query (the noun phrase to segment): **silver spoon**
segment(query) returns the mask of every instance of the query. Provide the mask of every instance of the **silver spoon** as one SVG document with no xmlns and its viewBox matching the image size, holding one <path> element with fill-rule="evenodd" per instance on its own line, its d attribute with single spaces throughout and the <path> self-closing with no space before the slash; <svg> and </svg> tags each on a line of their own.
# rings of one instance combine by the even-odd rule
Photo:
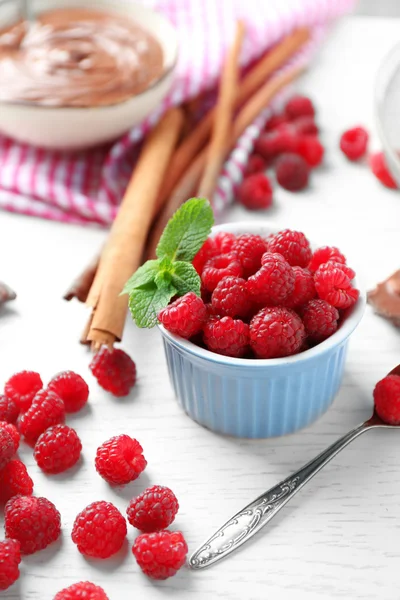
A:
<svg viewBox="0 0 400 600">
<path fill-rule="evenodd" d="M 372 429 L 379 427 L 393 428 L 397 426 L 389 425 L 382 421 L 375 411 L 370 419 L 359 425 L 342 437 L 311 461 L 277 485 L 267 491 L 245 507 L 232 517 L 215 533 L 191 555 L 188 563 L 191 568 L 198 570 L 208 567 L 226 557 L 250 539 L 273 518 L 296 493 L 307 483 L 342 450 L 360 435 Z M 400 364 L 388 374 L 400 375 Z"/>
</svg>

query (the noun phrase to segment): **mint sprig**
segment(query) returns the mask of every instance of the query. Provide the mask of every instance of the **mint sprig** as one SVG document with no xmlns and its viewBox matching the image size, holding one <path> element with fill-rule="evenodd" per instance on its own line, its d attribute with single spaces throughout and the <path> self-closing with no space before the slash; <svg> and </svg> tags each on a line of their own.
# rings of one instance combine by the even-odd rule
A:
<svg viewBox="0 0 400 600">
<path fill-rule="evenodd" d="M 161 237 L 156 250 L 157 259 L 148 261 L 135 272 L 125 285 L 123 292 L 129 294 L 129 307 L 133 319 L 138 327 L 149 328 L 156 326 L 158 312 L 168 304 L 173 296 L 181 296 L 189 292 L 193 292 L 200 297 L 200 278 L 191 262 L 207 238 L 214 222 L 213 213 L 210 204 L 206 199 L 198 198 L 192 198 L 183 204 L 176 212 L 168 223 Z"/>
</svg>

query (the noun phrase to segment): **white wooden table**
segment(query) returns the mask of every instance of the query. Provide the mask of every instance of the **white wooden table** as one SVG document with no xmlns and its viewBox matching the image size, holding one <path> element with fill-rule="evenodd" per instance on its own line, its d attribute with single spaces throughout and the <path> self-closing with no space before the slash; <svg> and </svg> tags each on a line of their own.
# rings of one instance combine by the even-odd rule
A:
<svg viewBox="0 0 400 600">
<path fill-rule="evenodd" d="M 191 550 L 236 510 L 318 453 L 335 439 L 368 416 L 372 408 L 371 392 L 375 383 L 400 361 L 400 333 L 367 309 L 364 320 L 352 340 L 343 386 L 332 408 L 317 423 L 293 436 L 263 441 L 239 441 L 218 436 L 193 423 L 175 403 L 157 330 L 141 332 L 128 322 L 123 346 L 136 360 L 140 381 L 131 397 L 117 401 L 100 389 L 87 369 L 89 354 L 77 341 L 86 316 L 85 307 L 60 299 L 67 285 L 105 239 L 105 231 L 68 226 L 1 213 L 0 218 L 0 275 L 18 291 L 18 300 L 0 314 L 0 384 L 13 372 L 26 368 L 40 371 L 46 380 L 61 369 L 75 369 L 88 380 L 91 390 L 89 409 L 67 421 L 79 431 L 83 444 L 83 464 L 71 474 L 47 478 L 39 471 L 28 447 L 20 451 L 35 482 L 35 493 L 50 498 L 62 513 L 63 539 L 41 553 L 23 559 L 21 580 L 1 596 L 9 600 L 51 600 L 58 590 L 80 580 L 90 580 L 104 587 L 111 600 L 176 598 L 181 600 L 213 598 L 239 600 L 284 599 L 399 599 L 398 578 L 400 554 L 400 432 L 376 431 L 361 437 L 310 483 L 257 538 L 231 557 L 210 569 L 196 574 L 185 569 L 167 582 L 154 583 L 142 575 L 129 551 L 136 533 L 130 527 L 125 552 L 110 561 L 98 562 L 82 558 L 69 536 L 75 515 L 91 501 L 105 499 L 114 502 L 123 512 L 130 498 L 151 484 L 166 484 L 176 492 L 182 507 L 174 525 L 185 533 Z M 372 98 L 376 68 L 387 51 L 400 37 L 398 21 L 357 17 L 343 21 L 332 34 L 301 86 L 315 99 L 327 153 L 324 167 L 314 174 L 310 189 L 294 196 L 278 188 L 272 217 L 284 226 L 302 229 L 313 239 L 338 245 L 348 256 L 368 288 L 400 266 L 399 240 L 400 194 L 382 188 L 363 165 L 349 165 L 338 150 L 338 136 L 345 127 L 362 122 L 374 131 Z M 111 490 L 95 472 L 93 463 L 96 447 L 111 435 L 127 433 L 140 439 L 149 465 L 141 478 L 123 490 Z M 249 219 L 253 216 L 237 207 L 227 217 L 232 220 Z"/>
</svg>

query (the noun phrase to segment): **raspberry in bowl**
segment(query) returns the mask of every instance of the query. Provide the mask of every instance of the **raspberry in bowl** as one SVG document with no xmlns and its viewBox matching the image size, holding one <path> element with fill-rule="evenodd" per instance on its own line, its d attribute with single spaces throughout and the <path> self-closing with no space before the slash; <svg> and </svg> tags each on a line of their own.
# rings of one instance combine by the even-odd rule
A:
<svg viewBox="0 0 400 600">
<path fill-rule="evenodd" d="M 279 231 L 266 222 L 245 222 L 221 225 L 213 228 L 211 237 L 218 240 L 216 246 L 228 241 L 223 260 L 211 255 L 209 260 L 193 261 L 197 269 L 202 272 L 203 298 L 208 315 L 194 298 L 178 298 L 171 312 L 164 308 L 160 315 L 160 324 L 170 377 L 179 403 L 192 419 L 215 432 L 242 438 L 267 438 L 292 433 L 312 423 L 328 409 L 339 389 L 342 380 L 349 337 L 361 320 L 365 305 L 365 295 L 338 248 L 324 247 L 313 255 L 317 245 L 309 247 L 306 236 L 287 234 L 284 240 L 277 236 L 270 238 Z M 196 322 L 191 324 L 195 335 L 188 340 L 176 333 L 181 325 L 180 316 L 186 311 L 194 315 Z M 233 239 L 225 240 L 221 233 L 228 233 L 240 238 L 238 245 Z M 175 332 L 167 329 L 161 322 L 170 322 L 173 316 Z M 266 242 L 255 240 L 250 236 L 257 236 Z M 196 310 L 188 308 L 196 302 Z"/>
</svg>

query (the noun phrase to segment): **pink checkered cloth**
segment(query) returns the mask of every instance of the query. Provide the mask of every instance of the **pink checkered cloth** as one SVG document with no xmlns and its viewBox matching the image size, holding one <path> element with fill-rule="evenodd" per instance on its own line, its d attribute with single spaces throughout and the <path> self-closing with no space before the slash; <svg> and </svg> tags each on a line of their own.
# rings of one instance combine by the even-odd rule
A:
<svg viewBox="0 0 400 600">
<path fill-rule="evenodd" d="M 147 4 L 163 13 L 176 27 L 179 39 L 180 56 L 173 88 L 160 109 L 140 126 L 134 128 L 112 145 L 77 153 L 55 152 L 28 146 L 0 136 L 0 208 L 10 211 L 64 222 L 84 225 L 94 223 L 107 226 L 113 221 L 138 155 L 138 143 L 168 107 L 179 104 L 216 85 L 224 55 L 233 38 L 235 23 L 239 17 L 245 20 L 247 34 L 242 57 L 243 66 L 250 63 L 295 28 L 308 25 L 313 31 L 312 40 L 292 59 L 291 64 L 308 63 L 330 22 L 353 9 L 356 0 L 142 0 Z M 240 179 L 255 137 L 274 108 L 282 99 L 282 94 L 244 133 L 226 162 L 213 201 L 217 215 L 232 201 L 234 188 Z"/>
</svg>

